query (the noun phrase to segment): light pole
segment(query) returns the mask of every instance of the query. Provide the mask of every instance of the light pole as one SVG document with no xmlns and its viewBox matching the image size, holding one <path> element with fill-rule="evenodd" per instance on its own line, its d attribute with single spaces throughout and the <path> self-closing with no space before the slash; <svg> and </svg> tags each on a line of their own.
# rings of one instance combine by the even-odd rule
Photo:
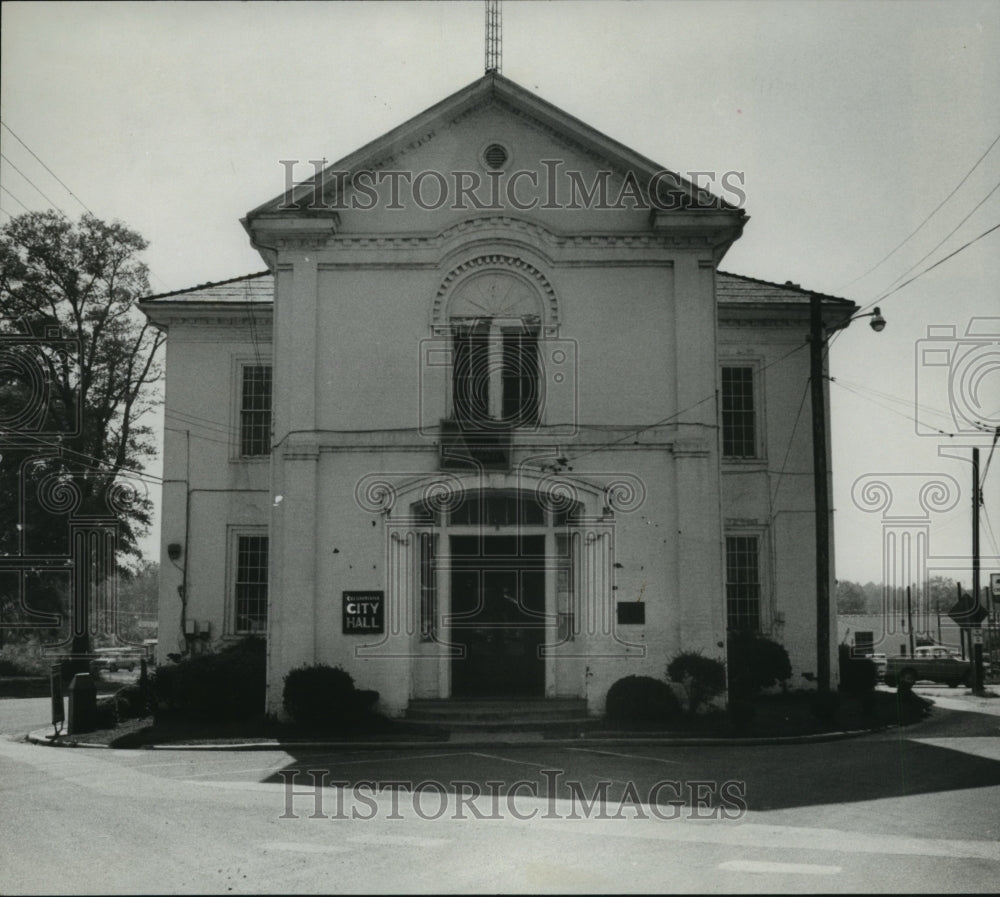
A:
<svg viewBox="0 0 1000 897">
<path fill-rule="evenodd" d="M 830 506 L 827 455 L 827 433 L 823 351 L 829 336 L 822 323 L 822 297 L 813 293 L 810 297 L 810 372 L 815 506 L 817 619 L 816 623 L 818 688 L 820 692 L 829 692 L 831 675 L 830 660 Z M 854 315 L 829 332 L 845 328 L 854 320 L 865 317 L 871 317 L 870 326 L 877 333 L 885 329 L 886 323 L 877 306 L 871 313 Z"/>
</svg>

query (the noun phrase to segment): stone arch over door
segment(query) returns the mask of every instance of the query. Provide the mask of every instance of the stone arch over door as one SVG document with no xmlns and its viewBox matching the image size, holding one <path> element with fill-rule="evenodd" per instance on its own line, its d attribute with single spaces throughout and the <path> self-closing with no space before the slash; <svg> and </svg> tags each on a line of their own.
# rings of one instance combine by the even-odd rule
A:
<svg viewBox="0 0 1000 897">
<path fill-rule="evenodd" d="M 600 486 L 563 477 L 529 474 L 441 475 L 422 478 L 393 491 L 387 517 L 389 544 L 387 596 L 395 617 L 410 620 L 411 696 L 422 698 L 484 695 L 477 688 L 492 667 L 499 675 L 508 661 L 518 664 L 508 683 L 510 696 L 583 697 L 586 685 L 582 673 L 585 653 L 612 625 L 613 522 L 607 518 L 607 494 Z M 496 606 L 506 586 L 522 612 L 509 619 L 484 619 L 485 626 L 477 626 L 474 617 L 479 604 Z M 457 663 L 471 652 L 479 652 L 480 671 L 464 676 Z M 545 510 L 542 520 L 535 509 L 523 517 L 508 504 L 512 497 L 524 504 L 536 502 Z M 480 595 L 455 597 L 456 588 L 469 588 L 469 575 L 482 583 Z M 524 534 L 526 541 L 510 553 L 511 534 Z M 473 543 L 484 538 L 496 540 L 486 548 L 472 550 Z M 470 635 L 493 637 L 492 642 L 470 644 Z M 469 501 L 481 501 L 484 510 L 470 510 Z M 503 560 L 493 563 L 489 552 L 497 550 Z M 572 520 L 565 519 L 568 509 L 575 509 Z"/>
<path fill-rule="evenodd" d="M 479 254 L 450 269 L 441 282 L 432 302 L 431 325 L 435 335 L 446 335 L 453 320 L 492 319 L 513 319 L 530 320 L 538 326 L 543 337 L 549 338 L 557 336 L 560 322 L 560 308 L 555 289 L 542 271 L 526 259 L 511 253 L 499 252 Z"/>
</svg>

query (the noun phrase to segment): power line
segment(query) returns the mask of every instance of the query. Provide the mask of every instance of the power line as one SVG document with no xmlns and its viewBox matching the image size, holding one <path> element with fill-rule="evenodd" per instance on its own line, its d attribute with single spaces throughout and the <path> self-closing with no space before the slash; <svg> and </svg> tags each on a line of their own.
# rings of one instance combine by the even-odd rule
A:
<svg viewBox="0 0 1000 897">
<path fill-rule="evenodd" d="M 845 289 L 872 273 L 893 255 L 924 227 L 924 226 L 955 194 L 975 171 L 981 163 L 1000 140 L 999 134 L 986 150 L 951 192 L 923 220 L 903 241 L 865 272 L 839 289 Z"/>
<path fill-rule="evenodd" d="M 1000 440 L 1000 427 L 997 427 L 994 431 L 994 435 L 989 454 L 981 474 L 980 483 L 980 490 L 985 482 L 987 473 L 988 471 L 999 440 Z"/>
<path fill-rule="evenodd" d="M 0 185 L 0 190 L 7 194 L 25 210 L 26 213 L 30 211 L 26 205 L 17 198 L 9 189 L 2 185 Z"/>
<path fill-rule="evenodd" d="M 805 400 L 810 388 L 809 379 L 805 384 L 796 416 L 781 467 L 777 475 L 778 479 L 774 492 L 770 497 L 771 516 L 774 516 L 773 509 L 782 484 L 785 471 L 799 422 L 804 406 Z"/>
<path fill-rule="evenodd" d="M 894 280 L 890 286 L 896 283 L 925 260 L 950 238 L 1000 187 L 1000 182 L 998 182 L 989 193 L 985 195 L 968 214 L 940 241 L 930 250 L 916 262 Z"/>
<path fill-rule="evenodd" d="M 27 181 L 47 202 L 65 217 L 68 217 L 64 211 L 52 200 L 26 175 L 4 154 L 0 151 L 0 157 L 5 161 Z"/>
<path fill-rule="evenodd" d="M 0 119 L 0 123 L 45 169 L 84 209 L 92 215 L 94 215 L 93 211 L 81 200 L 76 195 L 55 173 L 42 159 L 38 157 L 36 153 L 4 122 Z"/>
<path fill-rule="evenodd" d="M 924 422 L 912 415 L 901 411 L 883 402 L 878 401 L 865 394 L 859 389 L 845 384 L 834 378 L 828 378 L 829 382 L 834 383 L 849 392 L 881 408 L 904 418 L 915 424 L 925 428 L 931 430 L 940 435 L 954 438 L 957 434 L 945 431 Z"/>
<path fill-rule="evenodd" d="M 905 287 L 919 278 L 950 259 L 989 234 L 1000 228 L 1000 222 L 961 246 L 957 249 L 904 282 L 878 297 L 858 312 L 865 311 L 878 303 L 882 302 L 887 298 Z"/>
<path fill-rule="evenodd" d="M 913 407 L 918 411 L 941 418 L 953 419 L 952 413 L 945 410 L 897 396 L 890 393 L 877 390 L 863 384 L 847 381 L 839 377 L 835 380 L 842 385 L 861 391 L 908 408 Z"/>
<path fill-rule="evenodd" d="M 60 454 L 74 456 L 99 465 L 108 465 L 110 462 L 98 458 L 89 454 L 70 449 L 58 442 L 54 442 L 33 434 L 16 431 L 0 431 L 0 435 L 12 436 L 20 440 L 25 438 L 34 440 L 33 445 L 38 445 L 59 450 Z M 116 476 L 120 474 L 128 474 L 144 482 L 154 485 L 161 485 L 163 481 L 161 477 L 130 468 L 122 467 L 115 470 L 101 469 L 99 467 L 97 472 Z"/>
<path fill-rule="evenodd" d="M 983 519 L 985 520 L 993 548 L 996 555 L 1000 557 L 1000 547 L 986 508 L 983 506 L 982 511 Z"/>
<path fill-rule="evenodd" d="M 164 430 L 181 433 L 186 433 L 193 439 L 198 439 L 204 441 L 229 447 L 233 446 L 233 441 L 229 439 L 225 440 L 217 439 L 195 432 L 185 428 L 170 427 L 165 425 Z"/>
<path fill-rule="evenodd" d="M 597 452 L 604 451 L 629 439 L 636 437 L 649 430 L 669 423 L 704 403 L 716 398 L 717 393 L 713 392 L 683 409 L 656 422 L 630 431 L 620 438 L 600 446 L 563 459 L 567 463 Z M 781 362 L 806 347 L 809 343 L 803 343 L 777 359 L 759 368 L 761 372 Z"/>
</svg>

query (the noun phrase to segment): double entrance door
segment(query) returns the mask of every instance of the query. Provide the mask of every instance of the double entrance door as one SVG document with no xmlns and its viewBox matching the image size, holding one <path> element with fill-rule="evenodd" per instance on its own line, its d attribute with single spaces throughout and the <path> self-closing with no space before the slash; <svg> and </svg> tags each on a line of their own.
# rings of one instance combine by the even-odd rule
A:
<svg viewBox="0 0 1000 897">
<path fill-rule="evenodd" d="M 497 697 L 544 696 L 544 658 L 540 655 L 546 632 L 545 599 L 545 536 L 451 536 L 451 583 L 450 642 L 461 650 L 452 661 L 452 694 L 456 697 Z"/>
</svg>

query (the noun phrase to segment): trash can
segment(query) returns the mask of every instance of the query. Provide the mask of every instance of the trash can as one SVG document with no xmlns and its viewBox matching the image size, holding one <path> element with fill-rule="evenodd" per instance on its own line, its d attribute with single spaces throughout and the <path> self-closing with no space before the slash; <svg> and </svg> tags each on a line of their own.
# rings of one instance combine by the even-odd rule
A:
<svg viewBox="0 0 1000 897">
<path fill-rule="evenodd" d="M 93 731 L 96 727 L 96 717 L 97 695 L 96 684 L 89 673 L 78 673 L 73 678 L 68 689 L 68 717 L 68 734 L 73 735 Z"/>
</svg>

